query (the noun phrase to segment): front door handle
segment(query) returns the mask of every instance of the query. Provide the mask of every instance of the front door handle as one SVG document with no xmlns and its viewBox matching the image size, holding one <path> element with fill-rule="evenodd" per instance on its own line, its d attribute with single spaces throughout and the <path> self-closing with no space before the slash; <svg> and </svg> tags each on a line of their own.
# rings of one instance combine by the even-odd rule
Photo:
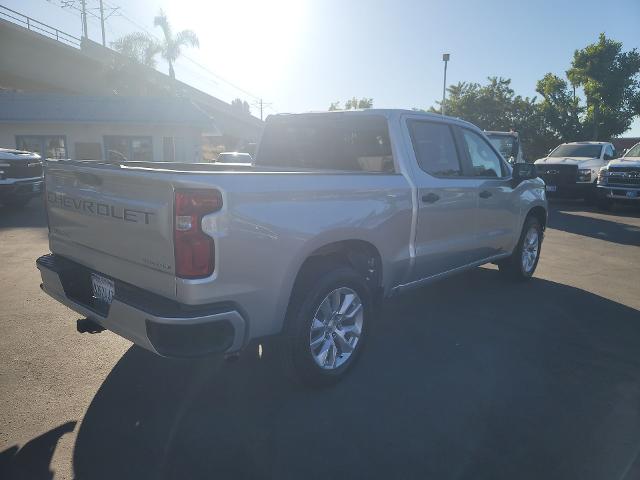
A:
<svg viewBox="0 0 640 480">
<path fill-rule="evenodd" d="M 425 203 L 434 203 L 440 199 L 440 198 L 437 194 L 433 193 L 429 193 L 422 196 L 422 201 Z"/>
<path fill-rule="evenodd" d="M 486 191 L 482 191 L 479 195 L 481 198 L 486 199 L 492 196 L 492 193 L 488 191 L 484 190 Z"/>
</svg>

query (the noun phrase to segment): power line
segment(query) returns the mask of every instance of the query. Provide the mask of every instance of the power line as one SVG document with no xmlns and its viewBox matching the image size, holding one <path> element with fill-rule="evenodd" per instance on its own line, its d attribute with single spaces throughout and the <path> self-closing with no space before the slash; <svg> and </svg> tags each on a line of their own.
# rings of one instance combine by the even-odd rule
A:
<svg viewBox="0 0 640 480">
<path fill-rule="evenodd" d="M 102 6 L 102 1 L 98 0 L 100 5 L 97 7 L 88 6 L 88 0 L 45 0 L 49 3 L 57 6 L 67 13 L 71 14 L 70 10 L 74 10 L 80 13 L 82 32 L 83 37 L 88 38 L 88 22 L 91 21 L 99 25 L 102 35 L 103 45 L 106 46 L 105 33 L 105 21 L 113 15 L 117 14 L 117 8 L 108 8 L 107 15 L 105 16 L 104 8 Z M 99 10 L 100 14 L 99 15 L 93 12 L 95 10 Z"/>
<path fill-rule="evenodd" d="M 214 79 L 208 78 L 204 75 L 200 76 L 218 86 L 218 81 L 247 96 L 254 100 L 254 106 L 259 106 L 262 120 L 264 113 L 264 109 L 268 108 L 275 111 L 272 107 L 273 104 L 264 102 L 262 98 L 255 94 L 233 83 L 187 55 L 183 53 L 181 57 L 213 77 Z M 93 7 L 85 8 L 86 17 L 91 17 L 92 20 L 101 22 L 101 24 L 113 15 L 117 15 L 132 25 L 141 30 L 154 39 L 159 42 L 164 41 L 159 36 L 127 14 L 124 8 L 106 0 L 99 0 L 101 5 L 105 5 L 110 12 L 107 16 L 102 15 L 98 16 L 90 10 L 100 10 L 100 7 Z M 76 10 L 82 14 L 82 8 L 78 8 L 77 1 L 84 2 L 88 0 L 58 0 L 58 5 L 65 10 L 69 8 Z M 106 46 L 104 31 L 105 27 L 101 25 L 103 45 Z M 45 0 L 53 5 L 55 0 Z M 198 73 L 192 71 L 196 76 Z"/>
</svg>

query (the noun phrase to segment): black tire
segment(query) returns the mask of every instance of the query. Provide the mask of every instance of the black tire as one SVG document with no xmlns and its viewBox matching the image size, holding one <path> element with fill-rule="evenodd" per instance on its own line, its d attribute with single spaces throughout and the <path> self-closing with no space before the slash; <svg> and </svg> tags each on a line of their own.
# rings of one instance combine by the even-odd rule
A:
<svg viewBox="0 0 640 480">
<path fill-rule="evenodd" d="M 543 235 L 542 227 L 538 219 L 530 215 L 526 219 L 518 242 L 511 256 L 508 258 L 498 263 L 499 271 L 506 277 L 512 280 L 519 281 L 525 281 L 530 279 L 534 273 L 538 263 L 541 251 Z M 538 243 L 537 252 L 535 256 L 535 260 L 531 268 L 525 269 L 523 258 L 523 253 L 525 238 L 531 228 L 537 229 Z"/>
<path fill-rule="evenodd" d="M 294 289 L 293 297 L 287 313 L 284 330 L 279 347 L 281 359 L 287 375 L 294 380 L 307 386 L 318 387 L 330 385 L 342 379 L 353 366 L 361 354 L 372 319 L 372 296 L 365 279 L 349 266 L 328 266 L 313 269 L 304 277 Z M 319 310 L 321 304 L 330 293 L 342 287 L 356 292 L 362 304 L 362 328 L 354 349 L 342 365 L 332 369 L 324 369 L 315 361 L 310 344 L 312 323 Z"/>
<path fill-rule="evenodd" d="M 31 197 L 19 197 L 17 198 L 9 198 L 2 200 L 2 202 L 6 207 L 20 209 L 18 208 L 23 208 L 28 204 L 31 199 Z"/>
</svg>

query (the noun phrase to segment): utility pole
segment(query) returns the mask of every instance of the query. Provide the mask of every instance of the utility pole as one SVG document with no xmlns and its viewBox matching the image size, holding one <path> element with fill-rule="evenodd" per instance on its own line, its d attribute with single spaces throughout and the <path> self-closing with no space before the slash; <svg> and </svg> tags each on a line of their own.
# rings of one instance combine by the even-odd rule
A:
<svg viewBox="0 0 640 480">
<path fill-rule="evenodd" d="M 101 28 L 102 40 L 102 44 L 105 48 L 106 47 L 105 26 L 105 20 L 104 11 L 103 0 L 99 1 L 100 14 Z"/>
<path fill-rule="evenodd" d="M 446 53 L 444 53 L 442 57 L 442 58 L 444 62 L 444 73 L 443 90 L 441 108 L 441 114 L 445 116 L 445 111 L 446 89 L 446 82 L 447 68 L 447 64 L 450 58 L 450 54 Z"/>
<path fill-rule="evenodd" d="M 83 36 L 84 38 L 88 38 L 87 16 L 86 5 L 86 0 L 81 0 L 81 16 L 82 22 Z"/>
<path fill-rule="evenodd" d="M 263 118 L 263 113 L 264 107 L 267 107 L 273 104 L 269 103 L 265 103 L 261 97 L 258 102 L 254 102 L 253 106 L 258 106 L 260 110 L 260 119 L 262 122 Z"/>
</svg>

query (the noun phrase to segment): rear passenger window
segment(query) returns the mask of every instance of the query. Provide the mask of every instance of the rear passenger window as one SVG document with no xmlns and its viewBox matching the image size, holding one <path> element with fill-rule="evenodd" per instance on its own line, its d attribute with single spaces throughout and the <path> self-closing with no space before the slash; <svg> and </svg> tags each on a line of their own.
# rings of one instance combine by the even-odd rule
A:
<svg viewBox="0 0 640 480">
<path fill-rule="evenodd" d="M 457 153 L 451 129 L 448 124 L 415 120 L 410 120 L 409 126 L 412 142 L 417 161 L 422 170 L 432 175 L 440 177 L 451 177 L 463 175 L 459 159 Z"/>
</svg>

